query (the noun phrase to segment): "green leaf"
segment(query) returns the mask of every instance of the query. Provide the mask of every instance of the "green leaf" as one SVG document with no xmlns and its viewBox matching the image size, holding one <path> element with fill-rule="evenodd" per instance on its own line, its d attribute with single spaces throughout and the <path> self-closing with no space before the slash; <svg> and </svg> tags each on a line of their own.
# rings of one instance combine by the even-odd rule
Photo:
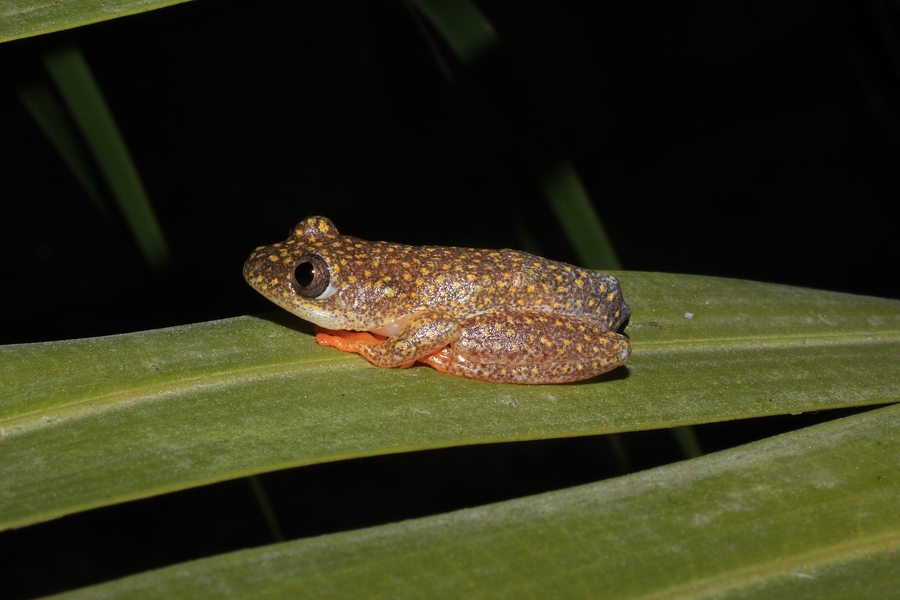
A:
<svg viewBox="0 0 900 600">
<path fill-rule="evenodd" d="M 0 20 L 0 42 L 40 35 L 130 15 L 185 2 L 186 0 L 80 0 L 76 2 L 63 0 L 4 0 L 2 16 Z"/>
<path fill-rule="evenodd" d="M 67 594 L 61 598 L 184 598 L 224 596 L 250 598 L 496 598 L 500 597 L 707 598 L 894 598 L 900 578 L 900 528 L 899 405 L 839 420 L 712 455 L 603 482 L 442 515 L 227 554 L 142 574 Z"/>
<path fill-rule="evenodd" d="M 635 352 L 626 367 L 587 382 L 558 386 L 521 386 L 484 383 L 445 375 L 424 366 L 403 370 L 379 370 L 356 356 L 317 346 L 300 321 L 282 311 L 269 318 L 249 317 L 111 337 L 0 347 L 0 529 L 25 525 L 86 509 L 272 470 L 349 458 L 459 445 L 609 433 L 900 400 L 897 359 L 900 348 L 900 302 L 745 281 L 678 275 L 626 272 L 618 274 L 633 314 L 629 330 Z"/>
<path fill-rule="evenodd" d="M 131 232 L 147 263 L 156 270 L 163 270 L 170 264 L 170 256 L 163 234 L 124 141 L 98 86 L 86 62 L 78 49 L 71 45 L 47 53 L 44 58 L 46 68 L 61 94 L 99 168 L 106 180 Z"/>
<path fill-rule="evenodd" d="M 513 139 L 521 153 L 517 160 L 534 163 L 523 165 L 525 172 L 535 172 L 539 186 L 556 218 L 579 257 L 580 264 L 588 268 L 602 270 L 621 269 L 620 264 L 605 230 L 573 164 L 557 146 L 555 134 L 551 131 L 531 97 L 528 87 L 518 74 L 512 62 L 506 60 L 501 50 L 500 39 L 487 17 L 470 0 L 409 0 L 442 36 L 461 62 L 467 66 L 485 94 L 497 107 L 496 116 L 507 119 L 505 138 Z M 490 157 L 485 133 L 477 126 L 469 126 L 473 136 L 478 139 L 476 145 L 489 164 L 489 171 L 496 176 L 499 160 Z M 528 235 L 520 233 L 526 247 L 531 247 Z M 505 197 L 507 185 L 498 185 Z M 517 222 L 514 209 L 512 222 Z"/>
</svg>

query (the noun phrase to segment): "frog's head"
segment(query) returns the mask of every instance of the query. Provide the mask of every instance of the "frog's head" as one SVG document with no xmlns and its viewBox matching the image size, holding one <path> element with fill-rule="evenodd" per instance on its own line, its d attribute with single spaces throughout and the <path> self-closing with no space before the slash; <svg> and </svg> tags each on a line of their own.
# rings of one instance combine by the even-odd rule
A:
<svg viewBox="0 0 900 600">
<path fill-rule="evenodd" d="M 345 325 L 342 316 L 344 312 L 338 291 L 341 287 L 341 269 L 339 258 L 346 250 L 347 238 L 339 235 L 333 223 L 325 217 L 314 216 L 301 221 L 292 231 L 288 239 L 280 243 L 256 248 L 244 264 L 243 273 L 245 280 L 256 290 L 274 303 L 307 320 L 326 328 L 339 329 Z"/>
</svg>

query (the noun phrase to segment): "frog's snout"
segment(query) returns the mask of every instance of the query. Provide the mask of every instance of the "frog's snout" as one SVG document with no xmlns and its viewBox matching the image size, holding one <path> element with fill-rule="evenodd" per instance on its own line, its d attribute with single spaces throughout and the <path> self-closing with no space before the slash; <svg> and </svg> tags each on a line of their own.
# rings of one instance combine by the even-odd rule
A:
<svg viewBox="0 0 900 600">
<path fill-rule="evenodd" d="M 267 274 L 266 265 L 267 267 L 266 258 L 269 253 L 267 250 L 269 246 L 258 246 L 244 262 L 242 273 L 246 282 L 259 291 L 259 282 L 266 279 Z"/>
</svg>

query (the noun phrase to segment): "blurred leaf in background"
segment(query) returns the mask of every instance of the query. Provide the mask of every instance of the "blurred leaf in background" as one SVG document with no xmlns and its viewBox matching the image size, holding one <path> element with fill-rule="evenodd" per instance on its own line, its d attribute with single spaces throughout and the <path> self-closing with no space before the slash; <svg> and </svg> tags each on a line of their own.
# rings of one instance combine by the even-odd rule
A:
<svg viewBox="0 0 900 600">
<path fill-rule="evenodd" d="M 98 86 L 81 52 L 75 46 L 66 46 L 44 53 L 44 66 L 60 95 L 63 104 L 83 137 L 83 142 L 106 185 L 146 262 L 153 270 L 162 271 L 170 267 L 171 257 L 161 229 L 124 141 Z M 34 77 L 31 81 L 17 85 L 17 92 L 23 103 L 101 213 L 108 216 L 96 177 L 71 128 L 61 105 L 42 78 Z"/>
</svg>

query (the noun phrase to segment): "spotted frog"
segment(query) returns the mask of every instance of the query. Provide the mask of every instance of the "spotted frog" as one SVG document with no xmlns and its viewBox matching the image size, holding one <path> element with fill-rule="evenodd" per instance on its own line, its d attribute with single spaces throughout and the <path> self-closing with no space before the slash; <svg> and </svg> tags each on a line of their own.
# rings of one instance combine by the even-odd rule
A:
<svg viewBox="0 0 900 600">
<path fill-rule="evenodd" d="M 619 333 L 631 314 L 616 278 L 510 249 L 494 250 L 372 242 L 340 234 L 328 218 L 314 216 L 300 222 L 285 242 L 258 247 L 244 263 L 243 273 L 247 282 L 270 301 L 317 325 L 317 343 L 359 354 L 378 367 L 407 367 L 419 360 L 443 372 L 491 382 L 542 384 L 569 382 L 593 377 L 624 364 L 631 354 L 628 337 Z"/>
</svg>

